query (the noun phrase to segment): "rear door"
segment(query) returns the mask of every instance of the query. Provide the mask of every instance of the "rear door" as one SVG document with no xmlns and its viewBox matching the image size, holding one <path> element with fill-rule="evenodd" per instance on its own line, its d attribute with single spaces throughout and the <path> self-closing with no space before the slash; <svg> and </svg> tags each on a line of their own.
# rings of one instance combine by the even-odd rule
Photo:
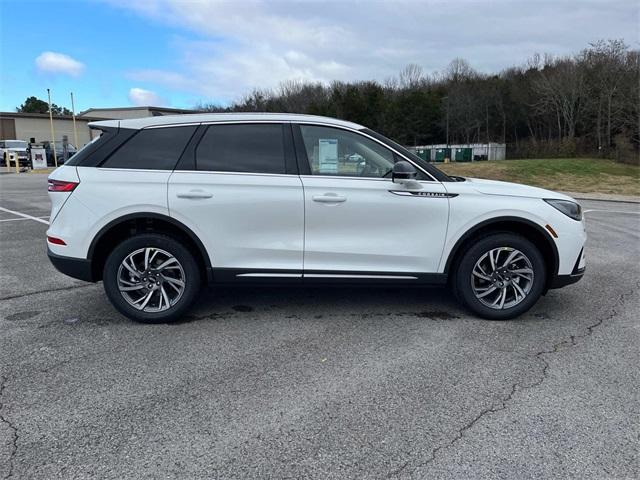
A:
<svg viewBox="0 0 640 480">
<path fill-rule="evenodd" d="M 183 151 L 196 130 L 196 125 L 185 126 L 157 127 L 138 130 L 122 129 L 106 132 L 100 140 L 88 146 L 67 162 L 62 171 L 67 173 L 60 180 L 74 181 L 70 172 L 76 171 L 80 183 L 75 189 L 53 224 L 62 239 L 66 236 L 77 238 L 77 219 L 68 217 L 65 212 L 75 212 L 74 215 L 87 215 L 80 221 L 91 225 L 78 247 L 82 253 L 77 256 L 85 256 L 96 234 L 108 223 L 128 215 L 153 214 L 168 215 L 167 182 Z M 59 178 L 57 173 L 49 178 Z"/>
<path fill-rule="evenodd" d="M 291 126 L 287 123 L 219 123 L 202 126 L 192 150 L 188 148 L 179 166 L 169 179 L 168 198 L 171 216 L 185 224 L 198 234 L 209 253 L 214 272 L 214 280 L 230 280 L 237 277 L 253 278 L 266 277 L 300 277 L 303 259 L 304 203 L 302 184 L 297 172 L 291 136 Z"/>
</svg>

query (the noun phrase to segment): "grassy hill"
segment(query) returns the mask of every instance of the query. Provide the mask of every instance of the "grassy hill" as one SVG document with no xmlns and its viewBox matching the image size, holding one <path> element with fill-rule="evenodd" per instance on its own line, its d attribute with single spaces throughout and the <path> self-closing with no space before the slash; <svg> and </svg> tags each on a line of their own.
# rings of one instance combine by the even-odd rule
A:
<svg viewBox="0 0 640 480">
<path fill-rule="evenodd" d="M 527 184 L 549 189 L 574 192 L 594 192 L 627 195 L 640 195 L 640 167 L 618 163 L 610 160 L 585 158 L 573 158 L 569 159 L 532 159 L 463 163 L 437 164 L 437 167 L 449 174 L 463 176 L 507 181 Z"/>
</svg>

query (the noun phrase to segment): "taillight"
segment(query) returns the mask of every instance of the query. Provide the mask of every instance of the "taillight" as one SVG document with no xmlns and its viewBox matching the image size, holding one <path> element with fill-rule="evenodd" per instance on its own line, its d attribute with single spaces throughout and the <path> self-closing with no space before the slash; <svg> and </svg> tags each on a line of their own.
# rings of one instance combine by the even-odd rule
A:
<svg viewBox="0 0 640 480">
<path fill-rule="evenodd" d="M 79 182 L 70 182 L 66 181 L 54 180 L 48 179 L 48 192 L 71 192 L 75 189 Z"/>
</svg>

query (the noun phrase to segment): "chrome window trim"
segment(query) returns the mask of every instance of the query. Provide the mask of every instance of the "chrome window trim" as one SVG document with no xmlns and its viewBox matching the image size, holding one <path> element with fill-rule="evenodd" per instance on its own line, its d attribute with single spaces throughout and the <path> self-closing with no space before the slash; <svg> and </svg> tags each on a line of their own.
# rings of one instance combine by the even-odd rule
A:
<svg viewBox="0 0 640 480">
<path fill-rule="evenodd" d="M 302 274 L 294 273 L 243 273 L 241 274 L 237 274 L 236 277 L 264 278 L 302 278 Z"/>
<path fill-rule="evenodd" d="M 138 130 L 154 129 L 165 128 L 180 127 L 189 126 L 212 125 L 231 124 L 260 124 L 264 123 L 271 124 L 290 124 L 290 121 L 278 120 L 224 120 L 220 121 L 196 122 L 188 122 L 176 124 L 162 124 L 143 127 Z"/>
<path fill-rule="evenodd" d="M 173 170 L 174 173 L 181 173 L 204 174 L 231 175 L 267 176 L 274 177 L 299 177 L 299 174 L 281 174 L 265 173 L 243 172 L 215 171 L 201 170 Z"/>
<path fill-rule="evenodd" d="M 286 124 L 290 124 L 290 121 L 282 120 L 277 120 L 269 119 L 261 120 L 258 119 L 254 120 L 231 120 L 213 121 L 201 122 L 201 125 L 209 125 L 232 124 L 259 124 L 263 123 Z"/>
<path fill-rule="evenodd" d="M 102 171 L 113 171 L 142 172 L 167 173 L 171 174 L 176 173 L 209 174 L 228 175 L 241 175 L 260 176 L 283 177 L 300 177 L 296 174 L 277 174 L 263 173 L 241 172 L 213 171 L 182 170 L 152 169 L 121 168 L 103 167 L 87 167 L 90 168 L 95 168 Z"/>
<path fill-rule="evenodd" d="M 201 124 L 198 122 L 194 122 L 190 123 L 169 124 L 159 125 L 155 125 L 144 127 L 137 130 L 147 130 L 154 129 L 167 128 L 191 126 L 198 126 Z M 122 127 L 125 128 L 127 127 Z"/>
<path fill-rule="evenodd" d="M 355 180 L 359 180 L 380 181 L 386 181 L 390 182 L 393 181 L 389 178 L 371 177 L 342 176 L 340 175 L 315 175 L 311 174 L 307 175 L 300 175 L 300 178 L 305 179 L 321 178 L 326 179 L 332 179 Z"/>
<path fill-rule="evenodd" d="M 329 175 L 305 175 L 298 175 L 302 179 L 312 179 L 316 178 L 327 179 L 353 180 L 379 181 L 389 182 L 393 183 L 391 178 L 368 177 L 364 177 Z M 435 183 L 441 183 L 437 181 L 423 180 L 419 180 L 416 182 L 423 184 L 431 185 Z"/>
<path fill-rule="evenodd" d="M 357 279 L 382 279 L 405 280 L 418 280 L 418 277 L 414 276 L 404 275 L 391 275 L 359 274 L 310 274 L 304 273 L 302 277 L 315 278 L 334 278 Z"/>
<path fill-rule="evenodd" d="M 100 166 L 96 167 L 86 167 L 80 166 L 77 168 L 87 168 L 96 169 L 102 171 L 114 171 L 141 172 L 168 173 L 170 174 L 176 170 L 170 169 L 172 170 L 166 169 L 147 169 L 135 168 L 113 167 L 104 167 Z"/>
</svg>

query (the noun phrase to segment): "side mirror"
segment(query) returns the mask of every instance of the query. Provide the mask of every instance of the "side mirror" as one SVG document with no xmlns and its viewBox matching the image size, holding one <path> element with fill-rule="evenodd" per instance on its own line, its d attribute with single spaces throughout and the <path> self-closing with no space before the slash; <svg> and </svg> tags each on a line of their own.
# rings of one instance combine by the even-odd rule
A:
<svg viewBox="0 0 640 480">
<path fill-rule="evenodd" d="M 404 183 L 415 179 L 418 173 L 415 167 L 409 162 L 404 160 L 396 161 L 393 167 L 392 178 L 393 183 Z"/>
</svg>

